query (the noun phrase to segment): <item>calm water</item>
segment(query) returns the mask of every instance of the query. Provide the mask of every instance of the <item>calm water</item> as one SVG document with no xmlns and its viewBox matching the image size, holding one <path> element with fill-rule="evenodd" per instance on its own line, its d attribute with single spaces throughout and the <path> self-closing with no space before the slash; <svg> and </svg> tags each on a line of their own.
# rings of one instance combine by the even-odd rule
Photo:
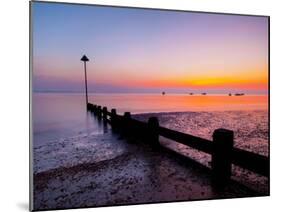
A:
<svg viewBox="0 0 281 212">
<path fill-rule="evenodd" d="M 193 111 L 215 111 L 238 110 L 254 110 L 267 109 L 267 96 L 238 96 L 216 95 L 209 95 L 205 96 L 199 95 L 195 95 L 191 96 L 186 94 L 168 94 L 164 95 L 156 94 L 124 94 L 104 95 L 96 95 L 90 96 L 90 102 L 111 108 L 115 108 L 122 113 L 126 111 L 130 111 L 132 113 L 161 112 L 170 112 Z"/>
<path fill-rule="evenodd" d="M 133 113 L 163 112 L 186 111 L 216 111 L 239 110 L 267 110 L 268 106 L 268 100 L 267 96 L 232 96 L 222 95 L 192 96 L 185 94 L 168 94 L 164 95 L 158 94 L 90 94 L 89 99 L 91 103 L 109 107 L 107 109 L 116 108 L 117 112 L 121 114 L 126 111 Z M 35 144 L 37 139 L 38 140 L 42 141 L 59 138 L 65 136 L 73 135 L 90 131 L 98 133 L 102 130 L 85 110 L 85 94 L 47 93 L 35 93 L 33 96 L 33 127 Z"/>
</svg>

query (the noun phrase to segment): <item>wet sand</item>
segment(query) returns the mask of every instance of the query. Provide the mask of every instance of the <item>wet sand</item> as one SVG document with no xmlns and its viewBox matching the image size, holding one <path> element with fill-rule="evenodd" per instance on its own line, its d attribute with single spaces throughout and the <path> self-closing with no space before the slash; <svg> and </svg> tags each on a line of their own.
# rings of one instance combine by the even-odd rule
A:
<svg viewBox="0 0 281 212">
<path fill-rule="evenodd" d="M 106 143 L 116 142 L 126 146 L 126 151 L 110 159 L 106 159 L 95 162 L 91 162 L 77 163 L 76 165 L 60 167 L 51 169 L 34 174 L 34 183 L 35 209 L 50 209 L 71 208 L 131 204 L 161 202 L 205 199 L 243 197 L 265 195 L 253 191 L 237 183 L 233 182 L 222 190 L 216 189 L 213 185 L 211 179 L 211 174 L 209 170 L 199 165 L 181 157 L 173 155 L 169 152 L 156 150 L 135 140 L 128 140 L 114 134 L 109 130 L 103 135 L 95 136 L 91 138 Z"/>
<path fill-rule="evenodd" d="M 264 196 L 269 194 L 267 189 L 254 190 L 245 186 L 240 183 L 233 181 L 223 189 L 219 189 L 214 186 L 211 180 L 211 172 L 206 166 L 198 164 L 188 159 L 172 154 L 167 151 L 161 151 L 153 149 L 139 140 L 125 138 L 117 134 L 113 133 L 110 127 L 97 120 L 93 117 L 94 121 L 98 123 L 98 127 L 95 131 L 83 132 L 77 135 L 51 141 L 35 146 L 34 151 L 34 198 L 34 208 L 37 210 L 87 207 L 161 202 L 223 198 L 245 197 L 254 196 Z M 160 143 L 172 149 L 174 146 L 169 146 L 169 142 L 160 137 Z M 154 114 L 146 114 L 136 116 L 144 119 Z M 240 171 L 237 179 L 241 182 L 241 178 L 244 172 Z M 165 119 L 166 114 L 158 114 L 161 120 Z M 205 161 L 204 157 L 197 161 Z M 182 117 L 177 112 L 176 117 Z M 160 121 L 161 125 L 166 122 Z"/>
</svg>

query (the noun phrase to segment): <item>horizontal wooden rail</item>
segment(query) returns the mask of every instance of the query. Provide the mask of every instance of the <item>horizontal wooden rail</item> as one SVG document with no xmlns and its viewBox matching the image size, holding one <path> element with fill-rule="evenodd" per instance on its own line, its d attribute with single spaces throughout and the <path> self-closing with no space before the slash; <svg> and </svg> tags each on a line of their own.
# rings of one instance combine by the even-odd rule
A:
<svg viewBox="0 0 281 212">
<path fill-rule="evenodd" d="M 187 134 L 173 130 L 162 127 L 159 127 L 159 135 L 160 135 L 167 138 L 189 146 L 198 150 L 202 151 L 206 153 L 212 154 L 212 142 L 208 140 L 198 137 Z"/>
<path fill-rule="evenodd" d="M 132 124 L 137 126 L 138 127 L 144 127 L 142 128 L 148 127 L 148 124 L 145 122 L 134 119 L 131 119 L 131 122 Z"/>
<path fill-rule="evenodd" d="M 269 176 L 269 161 L 268 157 L 250 152 L 248 151 L 236 148 L 233 148 L 232 153 L 232 163 L 241 167 L 257 173 L 267 177 Z"/>
</svg>

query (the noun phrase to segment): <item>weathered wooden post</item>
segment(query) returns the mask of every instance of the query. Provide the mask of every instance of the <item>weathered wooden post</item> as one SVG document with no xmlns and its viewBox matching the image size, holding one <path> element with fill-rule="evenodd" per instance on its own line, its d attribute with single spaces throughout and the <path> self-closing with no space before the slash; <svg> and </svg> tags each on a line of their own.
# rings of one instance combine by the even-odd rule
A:
<svg viewBox="0 0 281 212">
<path fill-rule="evenodd" d="M 223 185 L 227 183 L 231 176 L 231 157 L 233 148 L 234 140 L 233 142 L 234 136 L 234 135 L 233 131 L 225 129 L 216 129 L 213 134 L 213 144 L 212 165 L 212 169 L 214 182 L 218 185 Z"/>
<path fill-rule="evenodd" d="M 97 106 L 95 105 L 93 105 L 93 110 L 94 114 L 96 114 L 97 108 Z"/>
<path fill-rule="evenodd" d="M 157 117 L 150 117 L 148 121 L 148 140 L 151 145 L 155 147 L 159 146 L 159 122 Z"/>
<path fill-rule="evenodd" d="M 131 113 L 129 112 L 125 112 L 124 115 L 124 119 L 123 117 L 124 122 L 124 126 L 123 126 L 126 130 L 127 131 L 129 127 L 131 118 Z"/>
<path fill-rule="evenodd" d="M 122 133 L 123 131 L 124 135 L 128 135 L 126 136 L 130 135 L 131 131 L 130 124 L 131 126 L 131 113 L 129 112 L 125 112 L 123 116 L 122 127 Z"/>
<path fill-rule="evenodd" d="M 103 107 L 102 111 L 102 115 L 104 120 L 107 120 L 107 107 Z"/>
<path fill-rule="evenodd" d="M 94 106 L 95 105 L 91 104 L 90 109 L 91 112 L 94 112 Z"/>
<path fill-rule="evenodd" d="M 92 105 L 91 103 L 87 103 L 87 110 L 91 111 Z"/>
<path fill-rule="evenodd" d="M 116 109 L 112 108 L 114 109 L 111 109 L 111 118 L 110 119 L 112 128 L 116 128 L 117 124 L 117 114 Z"/>
<path fill-rule="evenodd" d="M 102 114 L 100 113 L 102 113 L 101 106 L 97 106 L 97 116 L 100 117 L 101 117 Z"/>
<path fill-rule="evenodd" d="M 127 119 L 131 119 L 131 113 L 129 112 L 125 112 L 124 114 L 124 118 Z"/>
</svg>

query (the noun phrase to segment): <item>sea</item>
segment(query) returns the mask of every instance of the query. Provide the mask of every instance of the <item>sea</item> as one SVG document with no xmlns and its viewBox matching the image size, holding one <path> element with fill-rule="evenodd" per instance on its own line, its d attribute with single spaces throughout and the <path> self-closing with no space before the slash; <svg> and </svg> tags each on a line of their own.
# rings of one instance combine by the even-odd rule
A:
<svg viewBox="0 0 281 212">
<path fill-rule="evenodd" d="M 268 111 L 268 95 L 262 95 L 229 96 L 226 94 L 206 95 L 172 94 L 93 94 L 89 94 L 89 102 L 97 105 L 106 106 L 109 111 L 114 107 L 119 115 L 127 111 L 133 114 L 153 113 L 174 112 L 201 112 L 224 111 L 254 111 L 259 110 Z M 80 130 L 95 129 L 94 123 L 90 119 L 90 117 L 86 110 L 86 104 L 85 95 L 80 93 L 34 93 L 32 96 L 32 122 L 34 135 L 36 140 L 44 141 L 50 138 L 56 138 L 68 134 L 73 134 Z"/>
</svg>

